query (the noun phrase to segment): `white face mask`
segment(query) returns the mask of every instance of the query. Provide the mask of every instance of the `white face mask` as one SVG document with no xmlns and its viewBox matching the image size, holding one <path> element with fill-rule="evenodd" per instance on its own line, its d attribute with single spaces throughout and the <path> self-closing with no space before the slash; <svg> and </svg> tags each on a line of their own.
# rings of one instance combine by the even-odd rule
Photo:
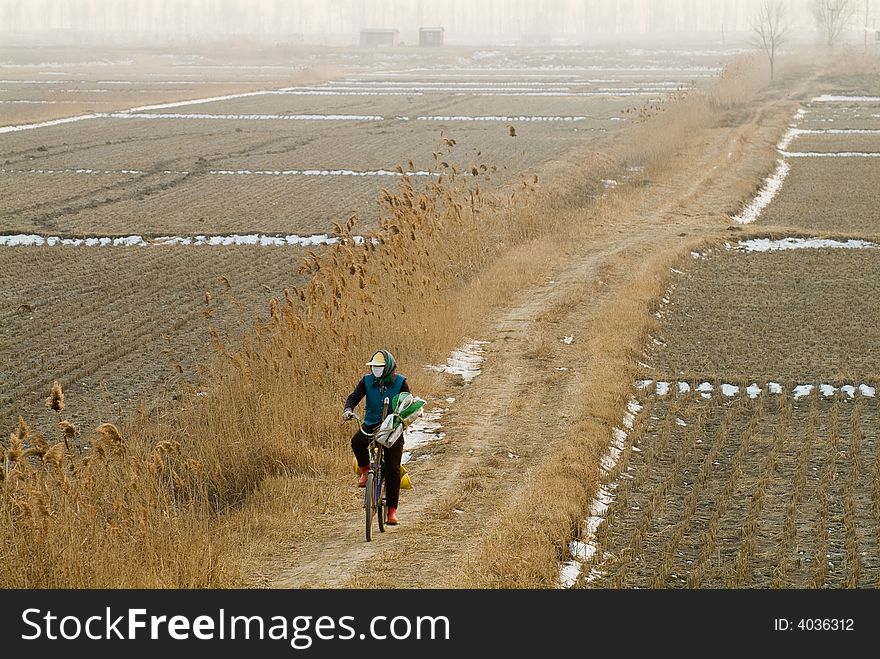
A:
<svg viewBox="0 0 880 659">
<path fill-rule="evenodd" d="M 384 370 L 384 366 L 375 366 L 375 365 L 371 367 L 371 371 L 375 378 L 381 378 Z"/>
</svg>

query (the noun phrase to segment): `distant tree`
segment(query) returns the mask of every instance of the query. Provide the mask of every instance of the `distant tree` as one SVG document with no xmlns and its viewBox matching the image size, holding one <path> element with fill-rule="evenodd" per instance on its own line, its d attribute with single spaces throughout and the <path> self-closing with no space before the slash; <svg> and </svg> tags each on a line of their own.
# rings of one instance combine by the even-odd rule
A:
<svg viewBox="0 0 880 659">
<path fill-rule="evenodd" d="M 779 49 L 784 44 L 788 30 L 784 0 L 762 0 L 757 13 L 753 20 L 751 28 L 755 45 L 765 53 L 769 60 L 771 81 L 774 77 L 776 57 Z"/>
<path fill-rule="evenodd" d="M 833 48 L 851 22 L 857 9 L 856 0 L 811 0 L 810 8 L 816 22 L 817 27 L 822 34 L 826 44 L 829 48 Z"/>
</svg>

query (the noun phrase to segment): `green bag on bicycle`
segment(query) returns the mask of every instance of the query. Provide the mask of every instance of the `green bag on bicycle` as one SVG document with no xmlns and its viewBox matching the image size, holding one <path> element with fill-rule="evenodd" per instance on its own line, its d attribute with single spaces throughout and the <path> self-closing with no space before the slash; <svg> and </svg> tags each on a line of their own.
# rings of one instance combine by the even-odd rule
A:
<svg viewBox="0 0 880 659">
<path fill-rule="evenodd" d="M 402 437 L 404 429 L 420 416 L 426 401 L 407 392 L 402 392 L 393 398 L 389 415 L 385 418 L 376 434 L 375 441 L 387 448 L 392 446 Z"/>
<path fill-rule="evenodd" d="M 393 398 L 391 406 L 394 415 L 406 426 L 410 425 L 419 416 L 421 416 L 421 411 L 427 401 L 413 395 L 409 392 L 401 392 Z"/>
</svg>

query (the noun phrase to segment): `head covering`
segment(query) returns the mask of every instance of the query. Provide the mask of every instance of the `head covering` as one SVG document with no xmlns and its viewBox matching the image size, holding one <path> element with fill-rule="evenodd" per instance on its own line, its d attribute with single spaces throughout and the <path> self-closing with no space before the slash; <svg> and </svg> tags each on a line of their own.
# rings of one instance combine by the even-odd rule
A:
<svg viewBox="0 0 880 659">
<path fill-rule="evenodd" d="M 366 365 L 371 367 L 375 366 L 379 366 L 383 367 L 382 378 L 390 376 L 396 369 L 396 362 L 392 354 L 386 350 L 380 350 L 375 352 L 372 358 Z"/>
</svg>

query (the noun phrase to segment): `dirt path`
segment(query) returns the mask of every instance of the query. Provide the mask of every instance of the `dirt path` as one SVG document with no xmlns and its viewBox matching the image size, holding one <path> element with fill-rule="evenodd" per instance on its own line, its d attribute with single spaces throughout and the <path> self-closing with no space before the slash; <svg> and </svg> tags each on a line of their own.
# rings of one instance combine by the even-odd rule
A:
<svg viewBox="0 0 880 659">
<path fill-rule="evenodd" d="M 564 430 L 582 406 L 584 376 L 592 364 L 578 362 L 577 343 L 602 330 L 596 321 L 598 310 L 624 295 L 646 258 L 681 247 L 699 236 L 724 235 L 730 222 L 723 213 L 740 202 L 737 181 L 754 179 L 756 162 L 772 162 L 771 147 L 796 106 L 792 100 L 777 98 L 763 101 L 736 126 L 713 129 L 664 170 L 671 173 L 629 193 L 637 199 L 631 211 L 594 230 L 594 235 L 566 261 L 551 279 L 509 303 L 508 310 L 478 338 L 488 340 L 482 374 L 467 388 L 451 384 L 440 400 L 453 395 L 456 399 L 442 419 L 446 438 L 420 450 L 411 470 L 417 488 L 402 494 L 400 526 L 365 544 L 357 492 L 353 491 L 351 512 L 328 521 L 319 533 L 278 564 L 268 568 L 271 587 L 450 587 L 461 583 L 460 575 L 491 521 L 507 501 L 528 488 L 535 470 L 557 447 Z M 573 336 L 570 346 L 560 339 Z"/>
</svg>

